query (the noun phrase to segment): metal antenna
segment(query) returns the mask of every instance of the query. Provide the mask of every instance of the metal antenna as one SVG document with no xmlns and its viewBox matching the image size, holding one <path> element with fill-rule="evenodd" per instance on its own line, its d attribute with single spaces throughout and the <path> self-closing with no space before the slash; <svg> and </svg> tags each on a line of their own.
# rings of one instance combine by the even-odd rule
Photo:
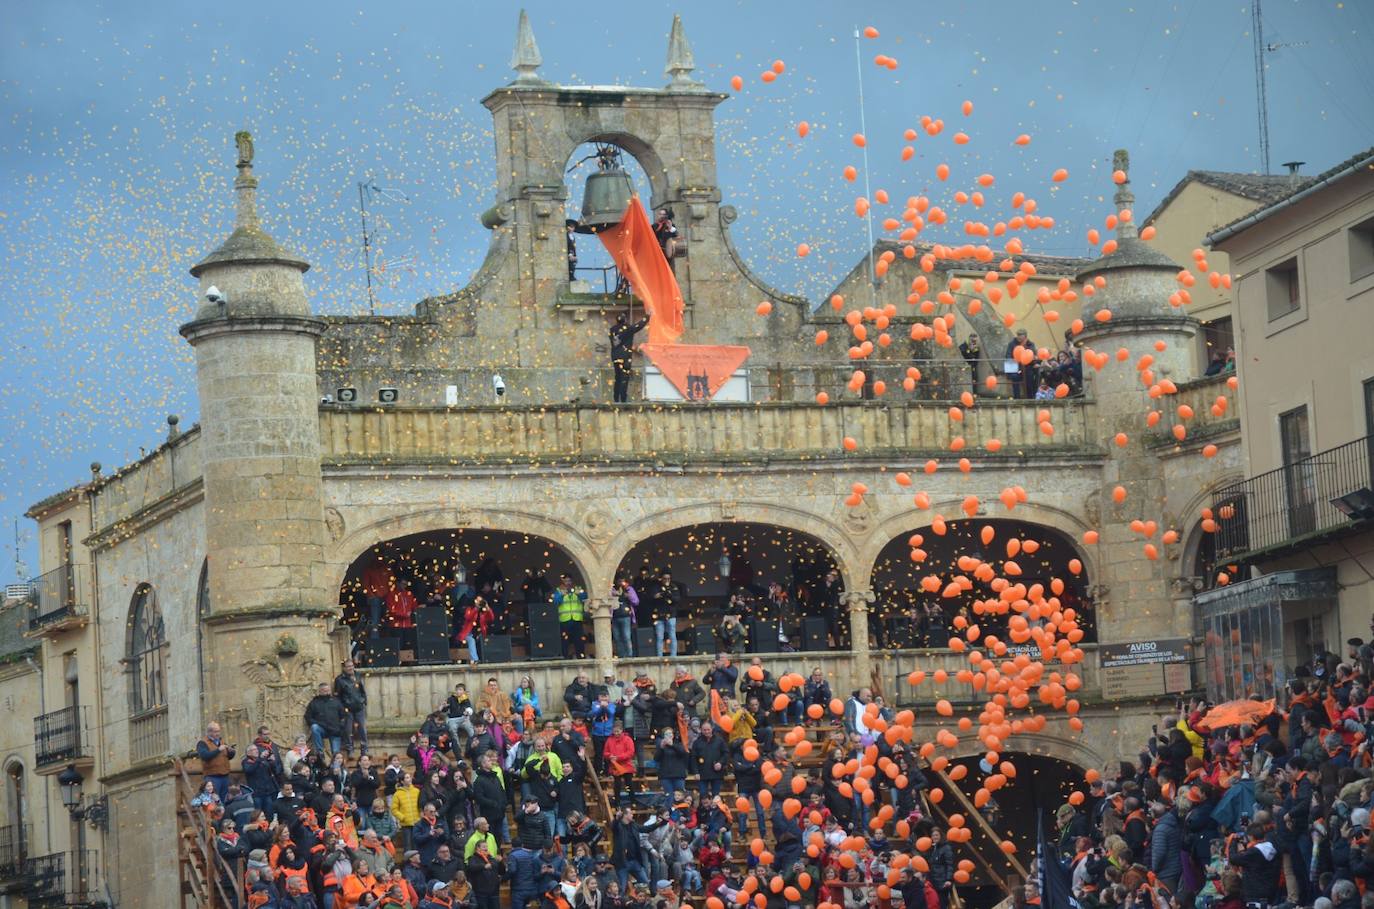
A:
<svg viewBox="0 0 1374 909">
<path fill-rule="evenodd" d="M 410 202 L 409 196 L 396 189 L 379 187 L 371 180 L 357 182 L 358 187 L 362 233 L 362 249 L 364 260 L 365 281 L 370 315 L 375 315 L 375 297 L 371 279 L 372 271 L 370 240 L 367 218 L 366 200 L 369 194 L 375 194 L 388 201 Z"/>
<path fill-rule="evenodd" d="M 866 123 L 862 71 L 862 56 L 860 48 L 860 31 L 857 25 L 853 29 L 856 57 L 856 69 L 858 76 L 858 90 L 861 133 L 866 137 Z M 874 239 L 872 220 L 872 209 L 871 205 L 865 216 L 868 242 L 868 263 L 871 303 L 876 304 L 876 293 L 877 277 L 873 259 Z M 869 165 L 867 146 L 866 142 L 862 149 L 865 197 L 871 200 Z"/>
<path fill-rule="evenodd" d="M 1252 36 L 1254 48 L 1254 59 L 1257 99 L 1260 156 L 1262 174 L 1270 174 L 1270 159 L 1264 55 L 1266 50 L 1263 35 L 1261 0 L 1252 0 L 1251 8 L 1252 16 Z"/>
</svg>

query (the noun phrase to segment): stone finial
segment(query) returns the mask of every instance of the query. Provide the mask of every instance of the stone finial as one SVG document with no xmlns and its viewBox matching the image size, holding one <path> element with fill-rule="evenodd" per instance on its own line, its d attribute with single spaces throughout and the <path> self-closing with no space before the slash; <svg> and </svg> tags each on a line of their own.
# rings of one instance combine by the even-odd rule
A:
<svg viewBox="0 0 1374 909">
<path fill-rule="evenodd" d="M 667 60 L 664 72 L 670 79 L 669 89 L 698 89 L 704 87 L 702 83 L 692 78 L 691 74 L 695 68 L 694 58 L 683 27 L 680 14 L 675 14 L 673 20 L 669 36 Z"/>
<path fill-rule="evenodd" d="M 235 139 L 237 150 L 237 166 L 238 174 L 234 183 L 236 194 L 236 228 L 258 228 L 260 224 L 256 207 L 256 191 L 258 183 L 252 172 L 252 162 L 254 155 L 254 148 L 251 133 L 245 130 L 235 133 Z"/>
<path fill-rule="evenodd" d="M 514 84 L 538 84 L 544 81 L 536 73 L 543 61 L 530 25 L 526 10 L 520 9 L 516 40 L 509 66 L 518 73 Z"/>
<path fill-rule="evenodd" d="M 166 416 L 166 422 L 168 427 L 167 438 L 169 442 L 175 440 L 179 434 L 179 417 L 174 414 Z"/>
<path fill-rule="evenodd" d="M 1119 149 L 1114 152 L 1113 159 L 1113 173 L 1120 171 L 1128 176 L 1119 186 L 1114 196 L 1114 203 L 1118 212 L 1131 209 L 1134 203 L 1135 198 L 1129 187 L 1129 155 L 1126 149 Z M 1118 221 L 1117 236 L 1118 240 L 1131 239 L 1138 237 L 1138 230 L 1133 216 L 1129 221 Z"/>
</svg>

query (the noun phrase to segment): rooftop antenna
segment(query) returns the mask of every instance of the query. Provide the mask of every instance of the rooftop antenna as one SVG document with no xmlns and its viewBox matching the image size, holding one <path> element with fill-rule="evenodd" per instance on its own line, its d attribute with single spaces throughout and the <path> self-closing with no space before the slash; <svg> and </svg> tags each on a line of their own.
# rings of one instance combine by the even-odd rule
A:
<svg viewBox="0 0 1374 909">
<path fill-rule="evenodd" d="M 357 182 L 359 198 L 365 280 L 369 311 L 369 315 L 375 315 L 375 296 L 371 280 L 372 272 L 370 241 L 366 205 L 369 197 L 375 195 L 389 201 L 410 202 L 409 197 L 401 191 L 390 188 L 378 187 L 374 180 L 369 180 Z"/>
<path fill-rule="evenodd" d="M 863 69 L 859 27 L 855 25 L 853 31 L 855 45 L 860 121 L 860 132 L 866 136 L 866 122 L 862 73 Z M 868 266 L 871 303 L 876 304 L 876 293 L 877 277 L 874 265 L 874 240 L 871 205 L 865 215 L 868 243 Z M 866 142 L 862 149 L 865 197 L 871 200 L 871 194 L 868 152 Z"/>
<path fill-rule="evenodd" d="M 1266 50 L 1263 35 L 1261 0 L 1252 0 L 1251 6 L 1252 20 L 1252 33 L 1257 99 L 1257 109 L 1259 136 L 1259 148 L 1261 160 L 1261 172 L 1266 175 L 1270 173 L 1270 158 L 1267 111 L 1266 82 L 1264 56 Z"/>
<path fill-rule="evenodd" d="M 22 581 L 28 579 L 28 568 L 22 556 L 20 524 L 18 518 L 15 518 L 13 523 L 14 535 L 15 567 L 16 579 Z"/>
</svg>

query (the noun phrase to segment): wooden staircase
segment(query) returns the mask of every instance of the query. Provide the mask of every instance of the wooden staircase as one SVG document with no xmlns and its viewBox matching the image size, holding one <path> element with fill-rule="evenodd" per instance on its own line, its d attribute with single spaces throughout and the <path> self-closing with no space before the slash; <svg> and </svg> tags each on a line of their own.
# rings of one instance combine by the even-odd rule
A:
<svg viewBox="0 0 1374 909">
<path fill-rule="evenodd" d="M 176 796 L 177 832 L 177 848 L 181 903 L 182 909 L 234 909 L 243 905 L 242 881 L 237 872 L 228 865 L 217 851 L 214 836 L 200 808 L 192 806 L 191 802 L 203 784 L 200 771 L 190 772 L 182 760 L 174 758 L 172 773 Z"/>
</svg>

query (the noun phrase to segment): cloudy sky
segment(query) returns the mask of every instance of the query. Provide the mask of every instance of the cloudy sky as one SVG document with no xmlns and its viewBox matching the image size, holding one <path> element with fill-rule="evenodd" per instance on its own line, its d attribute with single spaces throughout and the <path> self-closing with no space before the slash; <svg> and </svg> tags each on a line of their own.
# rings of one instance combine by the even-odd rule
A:
<svg viewBox="0 0 1374 909">
<path fill-rule="evenodd" d="M 315 264 L 306 281 L 317 311 L 366 312 L 359 248 L 357 182 L 370 181 L 395 191 L 375 201 L 379 312 L 405 313 L 420 298 L 462 287 L 486 250 L 477 215 L 493 201 L 493 142 L 481 96 L 506 81 L 518 6 L 499 2 L 168 2 L 50 2 L 8 4 L 0 46 L 0 245 L 7 260 L 0 300 L 9 330 L 0 382 L 0 516 L 5 517 L 3 578 L 12 574 L 9 523 L 38 498 L 82 479 L 93 459 L 113 469 L 162 439 L 168 412 L 195 421 L 192 351 L 175 332 L 195 304 L 195 283 L 185 270 L 229 232 L 234 130 L 253 130 L 267 226 L 277 238 Z M 1241 2 L 817 2 L 572 3 L 530 0 L 528 6 L 548 79 L 567 84 L 662 85 L 667 32 L 674 10 L 682 11 L 701 79 L 720 92 L 739 74 L 746 86 L 717 109 L 719 173 L 724 198 L 742 213 L 734 234 L 754 268 L 781 289 L 821 299 L 866 249 L 863 227 L 851 214 L 855 188 L 840 176 L 845 165 L 863 163 L 849 138 L 859 130 L 858 69 L 863 73 L 872 182 L 900 198 L 929 189 L 939 161 L 999 176 L 994 199 L 1020 188 L 1037 194 L 1058 226 L 1037 236 L 1030 251 L 1082 255 L 1084 230 L 1108 212 L 1112 149 L 1130 148 L 1138 210 L 1145 213 L 1189 169 L 1258 170 L 1251 9 Z M 1298 158 L 1314 173 L 1370 145 L 1374 130 L 1374 5 L 1363 0 L 1266 0 L 1264 14 L 1273 166 Z M 946 134 L 916 141 L 913 161 L 901 162 L 902 133 L 926 114 L 946 120 Z M 852 29 L 872 24 L 881 34 L 863 42 L 857 67 Z M 780 58 L 787 70 L 770 85 L 758 75 Z M 1052 190 L 1047 177 L 1061 166 L 1072 176 Z M 873 65 L 878 53 L 898 59 L 895 71 Z M 964 129 L 973 141 L 956 150 L 949 138 Z M 804 262 L 793 253 L 800 241 L 815 250 Z M 805 141 L 795 134 L 800 119 L 813 126 Z"/>
</svg>

